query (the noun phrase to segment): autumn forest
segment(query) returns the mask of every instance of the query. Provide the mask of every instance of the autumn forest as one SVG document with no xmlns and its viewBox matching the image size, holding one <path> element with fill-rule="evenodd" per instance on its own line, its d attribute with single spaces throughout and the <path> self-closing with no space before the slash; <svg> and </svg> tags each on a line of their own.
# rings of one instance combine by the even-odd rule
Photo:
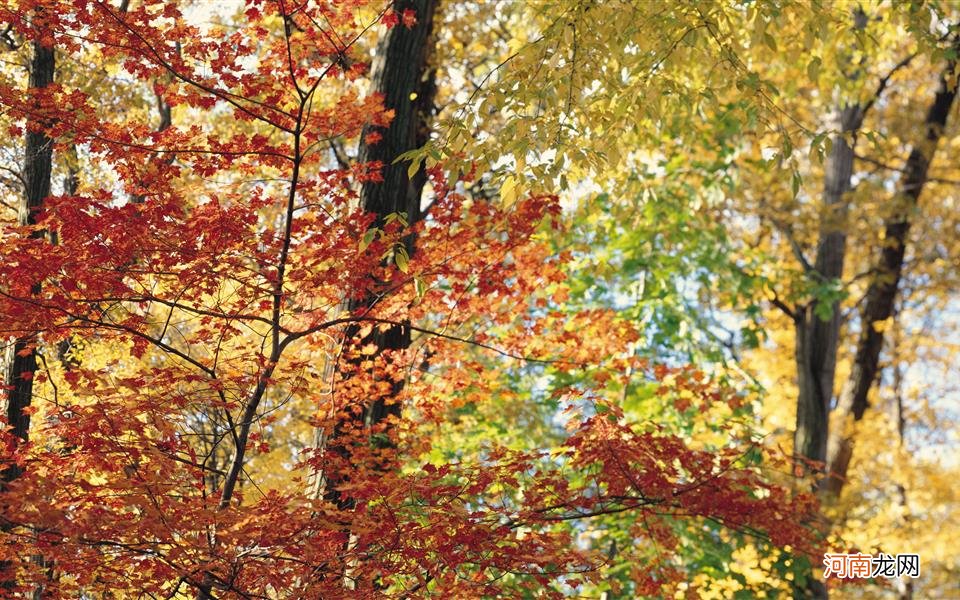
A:
<svg viewBox="0 0 960 600">
<path fill-rule="evenodd" d="M 960 5 L 942 0 L 0 0 L 0 598 L 89 600 L 419 598 L 960 599 L 960 268 L 960 108 Z"/>
</svg>

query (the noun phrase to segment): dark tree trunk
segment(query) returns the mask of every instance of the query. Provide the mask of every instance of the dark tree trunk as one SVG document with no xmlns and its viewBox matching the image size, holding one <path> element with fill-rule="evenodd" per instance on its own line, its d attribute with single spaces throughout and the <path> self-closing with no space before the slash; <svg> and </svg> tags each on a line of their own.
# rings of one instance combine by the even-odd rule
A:
<svg viewBox="0 0 960 600">
<path fill-rule="evenodd" d="M 14 439 L 21 443 L 29 442 L 30 418 L 29 408 L 33 398 L 33 377 L 37 368 L 36 335 L 24 335 L 14 341 L 13 356 L 4 375 L 7 388 L 6 417 Z M 20 225 L 32 225 L 36 223 L 36 214 L 51 191 L 52 153 L 52 140 L 42 131 L 28 130 L 26 135 L 23 170 L 24 194 L 19 217 Z M 32 43 L 33 56 L 31 60 L 28 87 L 32 89 L 45 88 L 53 83 L 55 67 L 55 55 L 52 47 L 45 46 L 38 40 Z M 0 476 L 0 491 L 22 474 L 22 468 L 16 464 L 2 465 Z M 0 564 L 0 589 L 12 589 L 16 583 L 9 564 Z M 36 588 L 31 595 L 35 599 L 43 596 L 43 586 Z M 32 556 L 29 560 L 43 566 L 42 557 Z M 35 282 L 31 290 L 38 295 L 40 283 Z M 36 232 L 34 237 L 43 237 L 43 232 Z"/>
<path fill-rule="evenodd" d="M 384 217 L 392 213 L 405 212 L 410 224 L 420 219 L 420 198 L 427 176 L 421 167 L 412 178 L 408 177 L 408 162 L 393 164 L 396 157 L 405 152 L 421 147 L 429 138 L 429 118 L 434 96 L 435 77 L 429 61 L 433 44 L 433 21 L 437 4 L 436 0 L 394 0 L 394 10 L 399 13 L 409 9 L 415 12 L 418 21 L 414 27 L 408 28 L 401 24 L 392 28 L 379 43 L 373 66 L 372 83 L 375 90 L 384 96 L 385 106 L 396 113 L 388 128 L 376 128 L 382 135 L 382 140 L 374 144 L 361 143 L 358 161 L 362 162 L 377 161 L 384 163 L 383 182 L 364 182 L 361 193 L 361 200 L 363 208 L 378 215 L 378 226 L 382 226 Z M 371 132 L 369 127 L 364 134 Z"/>
<path fill-rule="evenodd" d="M 30 415 L 24 410 L 32 404 L 33 376 L 37 366 L 35 347 L 36 337 L 27 335 L 19 338 L 14 343 L 14 354 L 6 375 L 7 393 L 7 418 L 14 436 L 25 442 L 29 439 Z M 46 197 L 51 193 L 52 141 L 43 131 L 29 131 L 26 135 L 23 174 L 25 190 L 19 218 L 21 225 L 31 225 L 36 223 L 36 214 Z M 44 46 L 37 40 L 33 45 L 33 56 L 30 66 L 29 88 L 44 88 L 53 83 L 55 61 L 53 48 Z M 3 472 L 3 480 L 11 481 L 20 475 L 21 471 L 17 465 L 8 465 Z M 35 294 L 38 290 L 39 282 L 34 285 Z"/>
<path fill-rule="evenodd" d="M 380 161 L 383 165 L 383 182 L 364 182 L 360 195 L 362 207 L 378 216 L 373 227 L 383 227 L 389 214 L 404 213 L 410 225 L 421 219 L 420 203 L 427 176 L 422 166 L 410 178 L 406 161 L 393 162 L 403 153 L 423 146 L 429 139 L 429 119 L 435 93 L 435 80 L 429 57 L 433 48 L 433 23 L 437 5 L 437 0 L 394 0 L 393 9 L 400 15 L 407 9 L 415 11 L 417 22 L 411 29 L 401 24 L 392 28 L 378 44 L 372 75 L 372 87 L 384 96 L 385 107 L 394 111 L 394 118 L 389 127 L 377 131 L 383 136 L 377 144 L 367 144 L 365 140 L 370 130 L 365 130 L 359 153 L 359 162 Z M 404 382 L 398 381 L 393 384 L 390 394 L 373 400 L 359 413 L 351 417 L 352 423 L 342 422 L 343 429 L 374 426 L 391 415 L 399 416 L 402 407 L 395 400 Z M 382 330 L 377 327 L 362 344 L 375 344 L 377 354 L 385 351 L 406 349 L 411 342 L 409 326 L 405 323 Z M 346 473 L 325 474 L 325 497 L 345 508 L 349 506 L 341 497 L 335 486 L 349 477 Z M 376 304 L 377 296 L 369 294 L 349 301 L 347 308 L 353 313 L 363 312 Z M 338 443 L 338 431 L 334 431 L 328 444 L 328 451 L 344 454 L 348 451 Z M 350 341 L 359 331 L 359 327 L 348 327 L 345 338 Z M 413 254 L 414 240 L 409 237 L 406 241 L 407 252 Z"/>
<path fill-rule="evenodd" d="M 795 353 L 799 390 L 794 447 L 795 455 L 812 465 L 825 463 L 827 450 L 828 415 L 833 394 L 837 352 L 841 323 L 838 302 L 833 302 L 828 311 L 830 318 L 822 319 L 818 314 L 818 301 L 814 300 L 799 310 L 797 316 Z M 847 193 L 850 189 L 854 152 L 843 134 L 855 134 L 863 122 L 863 108 L 859 105 L 850 105 L 843 108 L 840 119 L 841 133 L 834 137 L 832 149 L 825 166 L 826 178 L 823 199 L 827 213 L 823 219 L 813 272 L 808 275 L 823 281 L 837 280 L 842 276 L 846 246 Z"/>
<path fill-rule="evenodd" d="M 865 305 L 861 315 L 861 327 L 854 363 L 837 407 L 839 426 L 831 433 L 829 448 L 829 476 L 824 486 L 828 493 L 836 495 L 842 490 L 853 451 L 853 442 L 845 426 L 850 421 L 859 422 L 868 407 L 868 393 L 877 377 L 880 353 L 883 347 L 884 333 L 874 325 L 893 316 L 894 304 L 901 277 L 907 240 L 912 218 L 925 183 L 930 163 L 943 132 L 956 95 L 955 63 L 950 62 L 941 76 L 938 90 L 925 118 L 922 138 L 913 144 L 895 201 L 899 204 L 893 214 L 886 219 L 883 246 L 873 270 L 875 276 L 867 289 Z"/>
<path fill-rule="evenodd" d="M 821 318 L 817 299 L 796 310 L 795 360 L 797 367 L 798 395 L 794 444 L 794 453 L 808 472 L 820 472 L 827 458 L 829 415 L 835 381 L 837 348 L 842 324 L 838 301 L 834 301 L 827 311 L 828 319 Z M 854 150 L 843 134 L 855 134 L 861 127 L 864 114 L 863 107 L 858 104 L 845 106 L 840 115 L 840 134 L 834 135 L 832 149 L 825 166 L 825 186 L 823 196 L 826 213 L 822 221 L 815 262 L 808 275 L 824 282 L 837 280 L 842 276 L 846 249 L 846 220 L 848 209 L 848 196 L 853 167 Z M 826 587 L 810 573 L 805 587 L 794 587 L 794 598 L 827 599 Z"/>
<path fill-rule="evenodd" d="M 795 360 L 797 368 L 798 397 L 794 441 L 794 455 L 808 473 L 822 473 L 827 457 L 829 418 L 835 381 L 837 351 L 842 324 L 838 301 L 833 301 L 829 307 L 822 307 L 818 298 L 795 309 Z M 837 281 L 843 276 L 847 239 L 846 224 L 853 169 L 855 139 L 865 116 L 864 104 L 843 104 L 839 117 L 839 133 L 833 137 L 831 151 L 826 160 L 823 197 L 824 213 L 822 217 L 814 264 L 808 267 L 807 276 L 821 283 Z M 806 574 L 806 584 L 793 586 L 794 598 L 823 600 L 828 597 L 827 588 L 810 569 Z M 853 13 L 855 30 L 865 29 L 868 19 L 864 12 L 858 8 Z M 859 72 L 855 71 L 851 78 L 858 78 Z"/>
</svg>

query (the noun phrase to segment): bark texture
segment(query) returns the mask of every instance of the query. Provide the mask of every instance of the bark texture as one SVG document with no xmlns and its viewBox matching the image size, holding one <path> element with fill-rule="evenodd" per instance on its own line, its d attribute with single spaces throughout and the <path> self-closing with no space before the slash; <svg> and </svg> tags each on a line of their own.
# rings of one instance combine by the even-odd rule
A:
<svg viewBox="0 0 960 600">
<path fill-rule="evenodd" d="M 828 419 L 835 381 L 836 357 L 841 325 L 838 301 L 833 302 L 829 308 L 829 318 L 825 320 L 818 315 L 819 302 L 815 300 L 797 310 L 795 353 L 799 391 L 794 446 L 794 454 L 811 464 L 824 464 L 827 456 Z M 815 262 L 810 275 L 821 281 L 827 282 L 839 279 L 842 275 L 845 256 L 847 235 L 845 229 L 848 204 L 846 196 L 849 191 L 853 167 L 854 151 L 843 134 L 855 134 L 861 127 L 864 114 L 862 105 L 846 105 L 841 111 L 840 118 L 841 133 L 835 136 L 825 167 L 826 174 L 823 201 L 827 213 L 822 222 Z"/>
<path fill-rule="evenodd" d="M 797 370 L 798 394 L 794 446 L 794 454 L 808 472 L 819 472 L 823 470 L 827 457 L 829 418 L 835 382 L 837 350 L 842 325 L 838 299 L 832 301 L 829 307 L 821 307 L 821 300 L 815 299 L 794 310 L 795 328 L 795 359 Z M 840 105 L 839 132 L 832 138 L 832 148 L 824 166 L 825 174 L 822 215 L 814 265 L 806 265 L 808 277 L 825 284 L 839 280 L 843 275 L 847 238 L 846 227 L 856 134 L 861 128 L 867 107 L 859 103 Z M 828 596 L 827 588 L 810 570 L 807 574 L 806 584 L 793 586 L 794 598 L 825 600 Z M 863 10 L 858 8 L 853 11 L 853 28 L 859 30 L 865 29 L 868 19 Z M 860 75 L 858 67 L 850 77 L 856 80 Z"/>
<path fill-rule="evenodd" d="M 30 418 L 29 408 L 33 397 L 33 377 L 37 368 L 36 335 L 27 335 L 15 339 L 13 347 L 13 356 L 9 362 L 4 382 L 6 387 L 6 416 L 10 431 L 17 443 L 29 442 Z M 29 129 L 26 135 L 23 170 L 24 193 L 18 217 L 20 225 L 32 225 L 36 223 L 36 214 L 51 191 L 52 153 L 52 140 L 42 131 Z M 33 42 L 28 85 L 30 89 L 45 88 L 53 83 L 55 70 L 55 54 L 52 46 L 46 46 L 38 40 Z M 22 466 L 15 464 L 5 464 L 0 473 L 0 491 L 22 474 Z M 15 579 L 9 571 L 13 565 L 0 563 L 0 590 L 12 590 L 16 585 Z M 40 599 L 44 593 L 42 585 L 31 592 L 30 597 Z M 43 557 L 31 556 L 31 562 L 44 566 Z M 40 282 L 34 282 L 32 292 L 36 295 L 40 290 Z M 10 526 L 5 520 L 0 520 L 2 527 Z M 43 232 L 36 232 L 33 237 L 43 237 Z"/>
<path fill-rule="evenodd" d="M 378 216 L 373 227 L 383 227 L 389 214 L 404 213 L 411 225 L 421 219 L 420 202 L 427 175 L 422 167 L 410 177 L 406 161 L 393 163 L 402 153 L 421 147 L 429 138 L 429 119 L 435 93 L 435 78 L 429 62 L 433 47 L 433 22 L 437 7 L 437 0 L 394 0 L 393 10 L 399 14 L 411 9 L 416 16 L 416 24 L 409 28 L 401 24 L 392 28 L 378 44 L 372 72 L 372 87 L 384 97 L 384 106 L 394 111 L 394 118 L 389 127 L 377 131 L 383 137 L 375 144 L 360 143 L 359 162 L 380 161 L 383 165 L 383 182 L 364 182 L 360 196 L 362 208 Z M 363 421 L 352 425 L 373 426 L 391 415 L 399 416 L 402 407 L 395 400 L 402 389 L 402 381 L 394 382 L 390 395 L 371 401 L 355 419 Z M 411 340 L 409 327 L 406 323 L 381 330 L 377 327 L 362 344 L 375 344 L 377 352 L 407 349 Z M 325 483 L 325 497 L 344 508 L 349 507 L 335 488 L 338 483 L 347 480 L 346 474 L 328 474 Z M 372 308 L 378 300 L 378 295 L 367 294 L 349 301 L 348 308 L 351 313 L 363 312 Z M 347 449 L 339 446 L 335 430 L 328 445 L 328 451 L 346 453 Z M 349 327 L 345 339 L 352 339 L 359 332 L 359 327 Z M 406 239 L 407 252 L 412 254 L 415 240 Z M 371 130 L 363 131 L 363 141 Z"/>
<path fill-rule="evenodd" d="M 956 95 L 955 63 L 951 61 L 941 75 L 939 87 L 927 112 L 923 127 L 919 130 L 922 137 L 913 143 L 895 199 L 896 205 L 892 215 L 885 220 L 883 246 L 873 267 L 874 277 L 867 290 L 865 304 L 860 317 L 861 327 L 854 362 L 837 407 L 837 427 L 831 432 L 829 447 L 829 475 L 824 484 L 826 493 L 836 495 L 841 492 L 853 452 L 853 440 L 846 426 L 861 420 L 868 406 L 868 393 L 877 377 L 880 355 L 884 341 L 884 331 L 875 325 L 893 317 L 894 305 L 901 278 L 909 232 L 927 176 L 929 166 L 943 132 Z"/>
<path fill-rule="evenodd" d="M 361 144 L 359 162 L 381 161 L 384 165 L 382 182 L 364 182 L 361 192 L 361 202 L 364 209 L 377 215 L 376 227 L 383 227 L 387 214 L 404 213 L 410 225 L 421 219 L 420 203 L 427 172 L 421 167 L 409 178 L 407 162 L 393 163 L 400 154 L 423 146 L 429 140 L 429 116 L 435 94 L 435 78 L 430 66 L 433 24 L 437 0 L 399 0 L 394 2 L 394 10 L 400 15 L 406 10 L 414 10 L 418 23 L 410 29 L 401 24 L 393 27 L 378 47 L 372 75 L 374 88 L 384 96 L 385 106 L 395 111 L 395 116 L 389 127 L 381 131 L 382 140 L 375 144 Z M 408 326 L 394 326 L 384 331 L 375 331 L 370 338 L 379 350 L 401 350 L 410 346 L 410 331 Z M 388 398 L 375 401 L 367 409 L 365 420 L 367 426 L 380 422 L 388 415 L 399 415 L 401 406 Z M 376 297 L 368 296 L 350 303 L 350 311 L 367 308 L 377 301 Z M 414 239 L 408 238 L 405 245 L 409 254 L 413 253 Z M 399 395 L 400 387 L 396 384 L 393 396 Z"/>
<path fill-rule="evenodd" d="M 11 433 L 25 443 L 29 438 L 30 416 L 26 410 L 31 404 L 33 392 L 33 375 L 37 367 L 37 356 L 34 348 L 36 341 L 35 336 L 23 336 L 14 342 L 14 355 L 6 372 L 7 398 L 7 421 L 12 429 Z M 36 223 L 36 214 L 46 197 L 50 195 L 52 163 L 52 140 L 42 131 L 29 130 L 26 135 L 23 174 L 25 189 L 19 217 L 20 225 L 31 225 Z M 53 48 L 46 46 L 35 40 L 32 44 L 33 55 L 30 65 L 29 87 L 33 89 L 46 87 L 53 84 L 55 61 Z M 10 482 L 21 474 L 21 468 L 16 465 L 7 465 L 2 474 L 4 482 Z M 35 292 L 39 291 L 39 282 L 34 285 Z"/>
<path fill-rule="evenodd" d="M 797 368 L 798 393 L 794 447 L 794 455 L 811 471 L 820 471 L 827 462 L 829 416 L 835 382 L 837 349 L 842 325 L 838 301 L 833 301 L 829 307 L 827 320 L 820 317 L 819 300 L 814 300 L 795 310 L 795 360 Z M 825 165 L 825 181 L 823 201 L 826 214 L 822 220 L 815 261 L 807 274 L 822 283 L 841 279 L 845 259 L 847 236 L 845 228 L 848 209 L 847 195 L 850 190 L 853 169 L 854 149 L 843 134 L 855 135 L 862 125 L 865 109 L 859 104 L 845 105 L 840 112 L 840 132 L 832 139 L 832 148 Z M 806 586 L 794 587 L 794 597 L 820 600 L 828 598 L 826 587 L 811 575 Z"/>
</svg>

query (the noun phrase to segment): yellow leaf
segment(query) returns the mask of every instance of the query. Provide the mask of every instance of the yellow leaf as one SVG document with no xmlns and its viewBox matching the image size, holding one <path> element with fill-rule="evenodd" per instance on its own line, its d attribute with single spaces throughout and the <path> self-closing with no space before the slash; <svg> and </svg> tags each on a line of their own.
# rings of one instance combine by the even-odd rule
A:
<svg viewBox="0 0 960 600">
<path fill-rule="evenodd" d="M 871 324 L 874 330 L 879 333 L 884 333 L 890 326 L 893 322 L 893 318 L 892 316 L 880 321 L 875 321 Z"/>
<path fill-rule="evenodd" d="M 504 180 L 499 191 L 501 199 L 501 201 L 505 207 L 509 207 L 516 201 L 517 195 L 517 182 L 514 176 L 507 176 Z"/>
<path fill-rule="evenodd" d="M 404 273 L 407 273 L 409 269 L 408 257 L 405 251 L 398 251 L 395 255 L 395 262 L 399 270 Z"/>
</svg>

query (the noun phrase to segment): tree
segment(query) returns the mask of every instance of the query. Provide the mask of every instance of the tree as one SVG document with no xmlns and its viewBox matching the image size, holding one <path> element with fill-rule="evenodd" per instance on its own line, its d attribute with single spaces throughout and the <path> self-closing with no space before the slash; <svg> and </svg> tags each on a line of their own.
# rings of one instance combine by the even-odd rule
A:
<svg viewBox="0 0 960 600">
<path fill-rule="evenodd" d="M 895 201 L 901 201 L 905 205 L 895 208 L 884 224 L 884 243 L 873 270 L 874 275 L 865 295 L 866 301 L 861 316 L 861 328 L 852 369 L 846 386 L 839 400 L 837 412 L 842 424 L 851 416 L 855 422 L 861 420 L 868 406 L 867 396 L 877 377 L 880 353 L 884 343 L 883 323 L 894 316 L 894 303 L 899 289 L 912 213 L 916 210 L 933 156 L 942 137 L 956 96 L 956 62 L 951 57 L 940 77 L 940 82 L 923 123 L 923 137 L 913 143 Z M 835 429 L 832 433 L 831 451 L 829 456 L 827 489 L 836 495 L 842 489 L 852 453 L 852 441 L 843 429 Z"/>
<path fill-rule="evenodd" d="M 814 466 L 826 463 L 828 427 L 836 370 L 836 358 L 841 326 L 839 297 L 825 302 L 815 299 L 789 311 L 796 322 L 796 353 L 798 392 L 794 452 Z M 810 278 L 826 284 L 836 281 L 843 275 L 847 236 L 845 227 L 854 161 L 853 142 L 861 129 L 867 106 L 857 101 L 846 100 L 839 108 L 839 126 L 824 166 L 823 219 L 817 243 L 815 262 L 811 265 L 804 260 L 804 266 Z M 868 17 L 859 7 L 853 14 L 855 30 L 864 30 Z"/>
<path fill-rule="evenodd" d="M 23 203 L 18 217 L 22 226 L 36 226 L 37 215 L 50 192 L 53 142 L 45 133 L 49 125 L 42 122 L 33 121 L 28 125 L 25 139 L 23 172 Z M 30 407 L 33 394 L 33 376 L 37 368 L 36 341 L 33 335 L 17 338 L 13 348 L 13 355 L 5 381 L 9 382 L 7 392 L 7 421 L 12 427 L 11 434 L 23 442 L 28 442 L 30 425 Z M 29 93 L 40 94 L 53 83 L 55 58 L 53 49 L 42 24 L 44 18 L 41 12 L 33 17 L 32 57 L 29 70 Z M 21 472 L 19 464 L 7 464 L 3 470 L 3 479 L 6 483 L 17 478 Z M 34 238 L 44 237 L 41 229 L 31 233 Z M 32 293 L 40 293 L 35 282 L 31 287 Z M 38 105 L 34 110 L 41 110 Z"/>
<path fill-rule="evenodd" d="M 358 159 L 359 163 L 376 163 L 382 165 L 381 178 L 375 181 L 364 181 L 360 193 L 360 206 L 377 217 L 368 230 L 373 236 L 395 218 L 406 224 L 417 224 L 422 217 L 420 204 L 427 175 L 423 165 L 412 171 L 402 155 L 422 147 L 428 140 L 429 118 L 434 98 L 435 81 L 430 65 L 433 42 L 432 34 L 436 2 L 431 1 L 394 3 L 391 9 L 395 15 L 403 15 L 407 22 L 404 27 L 394 27 L 379 42 L 371 82 L 371 87 L 384 97 L 384 106 L 394 114 L 387 128 L 369 128 L 364 132 Z M 344 430 L 352 427 L 375 428 L 389 416 L 399 417 L 402 407 L 397 399 L 403 383 L 401 379 L 393 382 L 389 393 L 372 399 L 360 414 L 346 415 L 344 423 L 338 425 L 333 434 L 334 450 L 348 457 L 348 452 L 336 438 Z M 376 353 L 405 350 L 410 346 L 411 336 L 409 320 L 404 318 L 401 323 L 373 329 L 360 341 L 361 345 L 374 345 Z M 362 317 L 371 311 L 384 295 L 380 290 L 361 289 L 350 293 L 346 309 Z M 409 234 L 394 250 L 398 267 L 407 264 L 414 249 L 415 238 Z M 327 496 L 332 502 L 340 502 L 340 495 L 336 488 L 341 475 L 334 475 Z M 358 323 L 347 329 L 345 339 L 354 339 L 362 329 Z M 350 378 L 349 368 L 344 376 Z"/>
<path fill-rule="evenodd" d="M 927 106 L 939 103 L 942 110 L 946 97 L 928 86 L 945 67 L 951 72 L 953 16 L 948 9 L 934 8 L 917 21 L 918 14 L 875 10 L 862 25 L 873 33 L 866 37 L 853 30 L 852 39 L 839 47 L 860 47 L 855 68 L 842 50 L 832 61 L 849 66 L 825 74 L 826 56 L 808 47 L 811 56 L 766 64 L 777 86 L 794 87 L 780 106 L 801 126 L 816 117 L 817 108 L 829 110 L 823 99 L 842 98 L 838 131 L 809 132 L 808 158 L 790 159 L 796 171 L 792 182 L 776 182 L 780 171 L 759 169 L 764 157 L 754 154 L 752 170 L 739 187 L 744 197 L 753 199 L 746 206 L 768 223 L 765 228 L 747 230 L 752 247 L 764 247 L 768 238 L 781 262 L 767 267 L 770 302 L 787 315 L 785 321 L 768 320 L 770 337 L 781 328 L 789 329 L 776 345 L 793 345 L 798 369 L 774 384 L 785 389 L 771 398 L 770 406 L 798 398 L 794 452 L 805 459 L 801 473 L 823 471 L 829 459 L 833 475 L 819 484 L 828 501 L 825 513 L 832 521 L 832 530 L 850 539 L 865 540 L 855 531 L 857 515 L 882 513 L 884 503 L 855 491 L 862 506 L 834 497 L 842 485 L 838 468 L 844 453 L 836 451 L 851 443 L 851 391 L 859 386 L 866 407 L 867 392 L 876 382 L 880 362 L 868 357 L 881 355 L 883 327 L 892 325 L 889 320 L 869 326 L 863 303 L 878 311 L 880 297 L 892 300 L 882 314 L 891 317 L 894 270 L 872 254 L 887 255 L 896 247 L 897 226 L 890 230 L 892 240 L 886 240 L 886 223 L 903 223 L 901 199 L 890 198 L 889 190 L 920 189 L 924 186 L 899 180 L 907 169 L 888 170 L 887 157 L 904 151 L 904 145 L 927 147 L 927 161 L 935 155 L 917 136 L 926 136 L 927 124 L 916 133 Z M 828 192 L 838 180 L 847 191 L 843 196 L 825 194 L 822 202 L 815 202 L 805 183 L 824 181 Z M 950 294 L 949 274 L 928 269 L 922 260 L 913 262 L 931 281 L 944 281 L 943 293 Z M 772 374 L 778 369 L 772 362 L 786 360 L 783 354 L 775 354 L 756 371 Z M 818 390 L 817 378 L 810 373 L 810 364 L 819 364 L 823 393 L 813 399 L 808 392 Z M 794 153 L 792 147 L 773 156 L 780 166 Z M 841 251 L 848 238 L 859 251 L 848 257 Z M 875 440 L 860 439 L 861 443 L 881 452 Z M 849 378 L 841 394 L 832 382 Z M 886 540 L 868 542 L 872 548 L 889 547 Z M 815 338 L 821 341 L 814 352 L 806 341 Z M 824 265 L 830 263 L 834 277 L 825 277 Z M 818 90 L 815 95 L 799 92 L 802 86 Z M 949 198 L 952 193 L 940 187 L 940 198 Z M 931 195 L 931 210 L 942 201 Z M 836 405 L 828 432 L 829 410 Z M 893 363 L 891 367 L 899 370 L 907 365 Z M 934 466 L 916 464 L 917 471 Z M 924 218 L 914 208 L 912 218 Z M 819 146 L 833 134 L 831 144 Z M 790 80 L 806 82 L 799 87 Z M 875 484 L 864 481 L 867 490 Z"/>
<path fill-rule="evenodd" d="M 37 368 L 37 331 L 24 331 L 14 341 L 4 380 L 6 395 L 6 423 L 10 425 L 8 444 L 16 448 L 29 442 L 33 395 L 33 381 Z M 23 167 L 20 177 L 23 187 L 23 200 L 18 217 L 19 224 L 25 227 L 36 227 L 37 215 L 50 192 L 51 184 L 53 142 L 45 131 L 49 125 L 29 118 L 25 138 Z M 42 10 L 31 15 L 32 34 L 30 43 L 32 54 L 29 69 L 28 96 L 34 93 L 40 94 L 54 82 L 55 54 L 46 30 Z M 3 461 L 0 473 L 0 493 L 5 492 L 8 485 L 22 474 L 22 465 L 14 461 Z M 12 589 L 14 582 L 5 578 L 0 580 L 1 589 Z M 34 239 L 43 238 L 45 234 L 41 228 L 29 233 Z M 39 282 L 33 282 L 30 290 L 32 294 L 39 294 Z M 42 557 L 33 557 L 41 565 L 45 564 Z M 34 594 L 42 593 L 42 586 L 35 589 Z M 10 564 L 4 560 L 0 567 L 6 567 Z M 3 522 L 2 526 L 6 531 L 7 523 Z M 41 109 L 38 101 L 34 108 Z"/>
</svg>

